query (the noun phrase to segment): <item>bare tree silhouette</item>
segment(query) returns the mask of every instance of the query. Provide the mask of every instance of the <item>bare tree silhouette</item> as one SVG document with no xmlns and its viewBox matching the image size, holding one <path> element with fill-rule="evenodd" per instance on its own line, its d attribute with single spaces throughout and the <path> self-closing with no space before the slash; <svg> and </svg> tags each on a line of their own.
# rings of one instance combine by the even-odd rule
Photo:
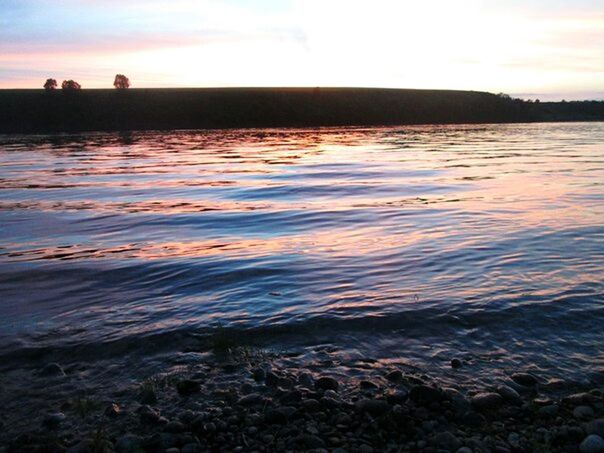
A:
<svg viewBox="0 0 604 453">
<path fill-rule="evenodd" d="M 73 80 L 64 80 L 62 83 L 61 87 L 64 92 L 69 92 L 78 91 L 81 89 L 81 85 L 77 82 Z"/>
<path fill-rule="evenodd" d="M 130 83 L 129 78 L 122 74 L 116 74 L 113 85 L 117 89 L 127 89 L 130 87 Z"/>
<path fill-rule="evenodd" d="M 43 86 L 44 88 L 47 92 L 55 90 L 57 87 L 57 82 L 55 79 L 51 78 L 47 79 Z"/>
</svg>

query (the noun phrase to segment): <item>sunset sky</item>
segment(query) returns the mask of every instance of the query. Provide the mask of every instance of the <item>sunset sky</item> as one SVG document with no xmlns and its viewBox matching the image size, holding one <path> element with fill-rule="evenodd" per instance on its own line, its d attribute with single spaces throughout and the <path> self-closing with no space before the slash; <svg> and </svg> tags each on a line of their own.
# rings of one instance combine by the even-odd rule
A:
<svg viewBox="0 0 604 453">
<path fill-rule="evenodd" d="M 134 87 L 195 86 L 344 86 L 472 89 L 506 93 L 525 98 L 558 99 L 604 99 L 604 2 L 600 0 L 289 0 L 126 0 L 0 0 L 0 88 L 39 88 L 47 77 L 77 79 L 84 88 L 110 87 L 116 72 L 128 74 Z"/>
</svg>

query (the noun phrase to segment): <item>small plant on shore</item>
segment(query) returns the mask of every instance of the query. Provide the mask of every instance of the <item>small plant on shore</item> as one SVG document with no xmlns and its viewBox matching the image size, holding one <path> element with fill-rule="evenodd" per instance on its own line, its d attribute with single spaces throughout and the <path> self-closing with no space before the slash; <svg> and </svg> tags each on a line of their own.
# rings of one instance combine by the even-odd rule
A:
<svg viewBox="0 0 604 453">
<path fill-rule="evenodd" d="M 62 83 L 61 87 L 64 93 L 65 92 L 76 92 L 80 90 L 81 90 L 81 85 L 77 82 L 73 80 L 64 80 Z"/>
<path fill-rule="evenodd" d="M 56 89 L 58 85 L 56 80 L 52 78 L 48 78 L 50 79 L 47 79 L 43 86 L 46 92 L 50 92 L 55 90 Z"/>
<path fill-rule="evenodd" d="M 121 90 L 127 89 L 130 87 L 130 83 L 129 78 L 122 74 L 116 74 L 113 84 L 116 89 Z"/>
</svg>

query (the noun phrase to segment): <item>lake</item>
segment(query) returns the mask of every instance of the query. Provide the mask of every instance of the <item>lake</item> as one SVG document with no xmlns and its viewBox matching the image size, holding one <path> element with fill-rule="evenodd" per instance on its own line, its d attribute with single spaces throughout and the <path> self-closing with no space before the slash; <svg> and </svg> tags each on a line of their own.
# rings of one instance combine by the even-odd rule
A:
<svg viewBox="0 0 604 453">
<path fill-rule="evenodd" d="M 438 369 L 455 356 L 466 357 L 472 372 L 485 380 L 518 366 L 579 381 L 604 377 L 604 123 L 545 124 L 140 132 L 20 136 L 0 134 L 0 354 L 6 358 L 34 351 L 62 350 L 74 357 L 109 345 L 177 348 L 184 337 L 222 331 L 259 338 L 268 349 L 331 344 L 345 357 L 370 356 L 382 360 L 406 360 L 409 364 Z"/>
</svg>

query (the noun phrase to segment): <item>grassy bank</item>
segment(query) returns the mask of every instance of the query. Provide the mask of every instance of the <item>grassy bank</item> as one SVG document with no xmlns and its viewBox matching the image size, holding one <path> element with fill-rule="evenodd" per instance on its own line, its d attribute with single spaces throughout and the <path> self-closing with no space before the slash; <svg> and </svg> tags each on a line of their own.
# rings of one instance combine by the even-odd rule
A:
<svg viewBox="0 0 604 453">
<path fill-rule="evenodd" d="M 214 128 L 332 126 L 343 125 L 379 125 L 444 123 L 519 122 L 539 119 L 527 104 L 488 93 L 467 91 L 331 88 L 233 88 L 229 89 L 131 89 L 126 91 L 95 89 L 68 94 L 60 91 L 47 93 L 42 90 L 0 90 L 0 133 L 23 132 L 29 133 L 61 131 Z"/>
</svg>

